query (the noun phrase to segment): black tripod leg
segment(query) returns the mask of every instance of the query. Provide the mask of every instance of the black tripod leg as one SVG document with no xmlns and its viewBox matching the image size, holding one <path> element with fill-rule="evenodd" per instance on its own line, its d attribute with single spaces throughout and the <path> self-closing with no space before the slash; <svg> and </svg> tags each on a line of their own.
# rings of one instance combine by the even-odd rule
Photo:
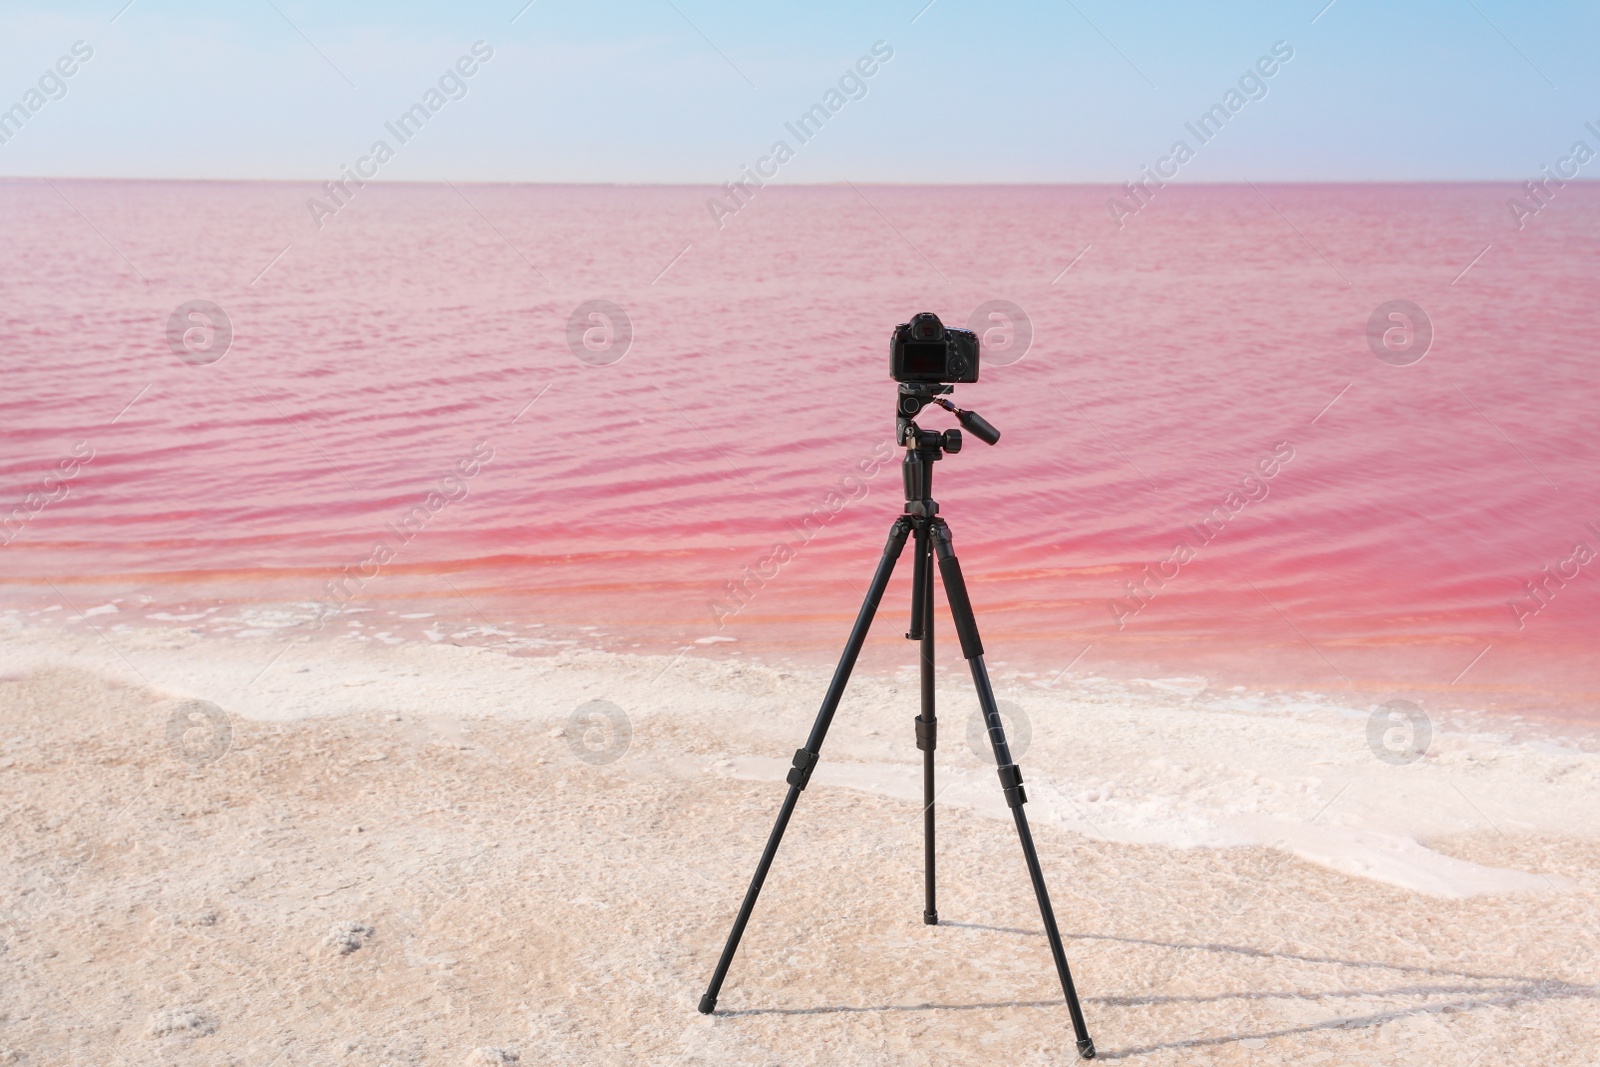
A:
<svg viewBox="0 0 1600 1067">
<path fill-rule="evenodd" d="M 1084 1020 L 1023 806 L 1026 801 L 1020 770 L 1012 760 L 988 674 L 974 615 L 946 523 L 935 517 L 930 530 L 950 608 L 965 657 L 969 665 L 997 763 L 998 773 L 1007 802 L 1011 808 L 1049 943 L 1076 1034 L 1078 1052 L 1083 1059 L 1093 1059 L 1096 1053 Z"/>
<path fill-rule="evenodd" d="M 913 601 L 914 631 L 907 637 L 921 637 L 920 657 L 921 707 L 916 723 L 916 745 L 923 753 L 925 857 L 925 924 L 938 924 L 935 869 L 936 862 L 934 801 L 936 796 L 935 781 L 936 720 L 934 686 L 934 662 L 933 557 L 932 547 L 925 522 L 918 531 L 916 548 L 917 556 Z"/>
<path fill-rule="evenodd" d="M 789 789 L 706 992 L 699 1002 L 698 1010 L 705 1015 L 713 1012 L 723 983 L 800 793 L 806 786 L 819 757 L 820 749 L 882 597 L 911 527 L 911 520 L 903 516 L 894 523 L 874 577 L 835 671 L 805 747 L 797 751 L 787 778 Z"/>
</svg>

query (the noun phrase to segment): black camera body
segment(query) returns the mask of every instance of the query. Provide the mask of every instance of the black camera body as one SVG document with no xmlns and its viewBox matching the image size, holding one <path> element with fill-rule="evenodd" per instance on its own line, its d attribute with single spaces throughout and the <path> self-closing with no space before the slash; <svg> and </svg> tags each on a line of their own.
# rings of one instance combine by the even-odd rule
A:
<svg viewBox="0 0 1600 1067">
<path fill-rule="evenodd" d="M 964 384 L 977 382 L 979 371 L 979 340 L 973 331 L 946 327 L 934 312 L 923 312 L 896 327 L 891 339 L 891 378 L 902 383 Z"/>
</svg>

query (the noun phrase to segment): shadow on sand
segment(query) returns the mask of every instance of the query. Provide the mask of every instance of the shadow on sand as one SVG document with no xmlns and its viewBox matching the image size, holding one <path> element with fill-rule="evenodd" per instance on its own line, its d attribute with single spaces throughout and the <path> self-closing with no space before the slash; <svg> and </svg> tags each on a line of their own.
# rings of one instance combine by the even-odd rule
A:
<svg viewBox="0 0 1600 1067">
<path fill-rule="evenodd" d="M 1249 1039 L 1261 1040 L 1327 1030 L 1370 1027 L 1417 1014 L 1510 1006 L 1523 1002 L 1568 999 L 1600 999 L 1600 986 L 1576 984 L 1554 979 L 1477 972 L 1271 951 L 1241 945 L 1170 942 L 1122 936 L 1062 933 L 1064 940 L 1117 942 L 1181 950 L 1274 959 L 1467 980 L 1485 984 L 1469 985 L 1460 983 L 1410 984 L 1380 989 L 1345 989 L 1323 992 L 1221 992 L 1207 995 L 1085 997 L 1083 1003 L 1122 1007 L 1154 1006 L 1163 1004 L 1263 1000 L 1315 1001 L 1366 998 L 1451 996 L 1459 998 L 1357 1016 L 1347 1016 L 1281 1029 L 1190 1038 L 1121 1049 L 1102 1049 L 1096 1059 L 1111 1060 L 1135 1057 L 1172 1049 L 1218 1046 Z M 938 1011 L 972 1011 L 1008 1008 L 1061 1008 L 1064 1002 L 1054 999 L 984 1003 L 760 1008 L 716 1012 L 723 1017 Z M 946 921 L 941 926 L 1043 937 L 1043 931 Z"/>
</svg>

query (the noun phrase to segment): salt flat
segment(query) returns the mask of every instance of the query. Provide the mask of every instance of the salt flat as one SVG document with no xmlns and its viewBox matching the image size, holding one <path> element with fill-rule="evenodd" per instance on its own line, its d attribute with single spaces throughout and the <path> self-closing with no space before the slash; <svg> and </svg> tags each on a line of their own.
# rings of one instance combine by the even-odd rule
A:
<svg viewBox="0 0 1600 1067">
<path fill-rule="evenodd" d="M 805 738 L 825 676 L 691 653 L 679 659 L 586 652 L 216 637 L 152 628 L 73 632 L 12 622 L 0 645 L 0 810 L 4 833 L 0 1062 L 269 1063 L 1045 1063 L 1071 1060 L 1072 1038 L 1023 865 L 992 771 L 966 744 L 972 700 L 958 671 L 941 672 L 940 927 L 922 925 L 920 788 L 914 675 L 865 675 L 850 689 L 712 1018 L 694 1010 L 778 806 L 788 754 Z M 1439 720 L 1426 757 L 1397 766 L 1369 749 L 1366 710 L 1321 695 L 1212 690 L 1202 678 L 1123 683 L 1070 674 L 1056 683 L 1000 673 L 998 693 L 1033 735 L 1020 760 L 1045 871 L 1100 1057 L 1144 1063 L 1418 1064 L 1515 1055 L 1526 1062 L 1585 1064 L 1600 1032 L 1600 848 L 1595 835 L 1600 757 L 1572 743 L 1471 717 Z M 573 719 L 591 700 L 615 706 L 624 728 Z"/>
</svg>

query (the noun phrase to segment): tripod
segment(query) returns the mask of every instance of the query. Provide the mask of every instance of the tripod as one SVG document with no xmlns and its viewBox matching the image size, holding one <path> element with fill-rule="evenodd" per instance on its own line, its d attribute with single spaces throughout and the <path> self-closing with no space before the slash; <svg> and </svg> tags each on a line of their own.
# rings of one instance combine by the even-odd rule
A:
<svg viewBox="0 0 1600 1067">
<path fill-rule="evenodd" d="M 1095 1051 L 1077 997 L 1023 805 L 1026 801 L 1020 770 L 1012 760 L 986 667 L 975 619 L 948 528 L 931 496 L 932 462 L 961 450 L 961 431 L 921 430 L 912 419 L 930 402 L 954 412 L 965 428 L 992 446 L 1000 433 L 974 412 L 963 411 L 938 395 L 952 391 L 949 386 L 902 382 L 897 412 L 900 442 L 907 448 L 902 467 L 906 511 L 894 522 L 874 576 L 804 747 L 796 752 L 787 779 L 788 791 L 698 1011 L 711 1015 L 732 960 L 801 792 L 805 789 L 818 762 L 820 749 L 907 537 L 914 534 L 914 565 L 910 629 L 905 636 L 921 643 L 921 708 L 915 723 L 916 742 L 923 755 L 925 866 L 925 924 L 937 925 L 935 866 L 935 755 L 937 728 L 934 698 L 933 574 L 936 559 L 963 654 L 968 663 L 994 754 L 1004 797 L 1010 807 L 1082 1058 L 1094 1059 Z"/>
</svg>

